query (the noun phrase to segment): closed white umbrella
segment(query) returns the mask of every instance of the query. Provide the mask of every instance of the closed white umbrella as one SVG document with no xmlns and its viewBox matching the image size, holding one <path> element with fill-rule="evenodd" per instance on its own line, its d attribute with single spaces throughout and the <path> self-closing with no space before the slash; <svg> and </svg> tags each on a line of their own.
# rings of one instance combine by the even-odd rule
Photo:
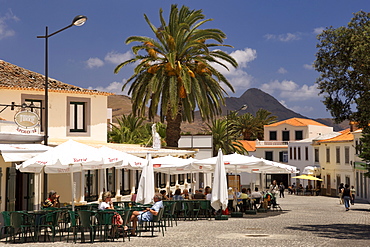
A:
<svg viewBox="0 0 370 247">
<path fill-rule="evenodd" d="M 216 211 L 223 208 L 226 209 L 228 202 L 228 195 L 227 184 L 225 167 L 223 159 L 223 155 L 221 149 L 219 149 L 215 168 L 214 177 L 212 188 L 212 192 L 211 205 Z"/>
<path fill-rule="evenodd" d="M 143 168 L 140 179 L 136 198 L 136 202 L 139 203 L 148 204 L 152 202 L 154 195 L 155 191 L 154 184 L 154 177 L 153 164 L 151 160 L 151 156 L 148 152 L 147 157 L 148 161 L 149 161 Z"/>
</svg>

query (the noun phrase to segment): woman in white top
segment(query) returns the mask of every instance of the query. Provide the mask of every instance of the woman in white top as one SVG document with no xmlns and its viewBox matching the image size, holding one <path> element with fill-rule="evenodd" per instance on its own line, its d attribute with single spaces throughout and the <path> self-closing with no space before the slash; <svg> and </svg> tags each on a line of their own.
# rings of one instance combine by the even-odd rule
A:
<svg viewBox="0 0 370 247">
<path fill-rule="evenodd" d="M 109 191 L 104 193 L 103 192 L 102 201 L 99 205 L 98 208 L 100 210 L 110 209 L 114 209 L 113 204 L 111 200 L 112 195 L 111 194 Z"/>
</svg>

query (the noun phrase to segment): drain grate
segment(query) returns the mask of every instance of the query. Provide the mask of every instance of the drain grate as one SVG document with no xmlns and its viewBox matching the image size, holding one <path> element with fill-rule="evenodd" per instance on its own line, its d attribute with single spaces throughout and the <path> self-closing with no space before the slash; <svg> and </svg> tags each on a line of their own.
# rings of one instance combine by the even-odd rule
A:
<svg viewBox="0 0 370 247">
<path fill-rule="evenodd" d="M 252 238 L 269 237 L 271 235 L 265 234 L 246 234 L 245 237 Z"/>
</svg>

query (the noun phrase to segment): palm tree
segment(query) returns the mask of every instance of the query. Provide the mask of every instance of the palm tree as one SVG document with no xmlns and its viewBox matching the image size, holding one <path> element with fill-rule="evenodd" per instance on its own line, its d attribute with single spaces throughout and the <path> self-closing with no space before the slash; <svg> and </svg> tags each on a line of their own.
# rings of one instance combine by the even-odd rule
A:
<svg viewBox="0 0 370 247">
<path fill-rule="evenodd" d="M 143 129 L 143 123 L 144 119 L 140 117 L 136 117 L 131 114 L 127 115 L 122 115 L 122 117 L 117 119 L 118 125 L 112 124 L 112 129 L 108 134 L 108 139 L 110 142 L 123 143 L 128 143 L 132 144 L 144 142 L 143 141 L 144 138 L 145 140 L 147 135 L 151 136 L 151 134 L 147 134 L 143 133 L 145 129 Z"/>
<path fill-rule="evenodd" d="M 256 118 L 257 136 L 256 134 L 257 139 L 262 140 L 264 140 L 264 125 L 268 125 L 273 123 L 277 121 L 277 116 L 271 116 L 272 113 L 266 110 L 261 108 L 256 113 L 255 120 Z"/>
<path fill-rule="evenodd" d="M 157 29 L 144 14 L 144 17 L 156 37 L 132 36 L 127 39 L 126 44 L 137 42 L 141 44 L 131 47 L 135 57 L 120 64 L 115 68 L 115 73 L 119 72 L 121 68 L 129 64 L 138 63 L 134 70 L 134 74 L 128 79 L 123 88 L 131 83 L 128 93 L 132 95 L 132 107 L 134 115 L 144 116 L 147 105 L 149 105 L 148 115 L 150 121 L 159 111 L 161 122 L 167 121 L 166 138 L 167 145 L 171 147 L 177 147 L 180 136 L 182 121 L 193 122 L 194 112 L 197 107 L 203 120 L 208 120 L 221 113 L 221 105 L 225 103 L 224 96 L 226 92 L 220 85 L 221 81 L 234 92 L 232 85 L 227 80 L 212 64 L 217 64 L 227 69 L 225 62 L 236 68 L 238 63 L 226 53 L 218 49 L 211 50 L 209 49 L 224 46 L 230 46 L 222 44 L 226 36 L 220 29 L 200 29 L 201 25 L 211 20 L 205 18 L 201 10 L 191 10 L 184 5 L 179 10 L 177 6 L 172 4 L 168 24 L 163 17 L 163 9 L 159 11 L 161 26 Z"/>
<path fill-rule="evenodd" d="M 212 134 L 213 138 L 213 155 L 216 156 L 219 149 L 221 148 L 224 151 L 222 152 L 227 154 L 236 152 L 239 153 L 244 154 L 249 152 L 244 148 L 244 147 L 237 139 L 236 132 L 229 131 L 229 122 L 225 119 L 216 119 L 218 120 L 213 120 L 211 124 L 206 123 Z"/>
</svg>

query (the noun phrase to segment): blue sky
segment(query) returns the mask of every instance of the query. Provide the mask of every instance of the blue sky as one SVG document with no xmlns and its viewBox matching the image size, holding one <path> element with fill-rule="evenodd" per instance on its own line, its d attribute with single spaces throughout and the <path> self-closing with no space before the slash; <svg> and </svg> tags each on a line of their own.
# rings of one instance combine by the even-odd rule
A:
<svg viewBox="0 0 370 247">
<path fill-rule="evenodd" d="M 337 27 L 347 25 L 354 13 L 360 11 L 370 11 L 369 0 L 327 0 L 323 1 L 301 0 L 280 1 L 272 0 L 259 1 L 239 0 L 222 1 L 218 0 L 186 0 L 182 1 L 152 0 L 131 1 L 119 0 L 65 0 L 61 1 L 45 0 L 0 0 L 0 59 L 33 71 L 44 74 L 44 40 L 35 37 L 45 34 L 45 26 L 49 27 L 49 33 L 56 31 L 70 24 L 75 15 L 86 15 L 89 19 L 83 27 L 73 27 L 49 38 L 49 76 L 63 82 L 86 88 L 90 88 L 122 94 L 121 88 L 126 79 L 132 75 L 133 67 L 126 67 L 118 74 L 112 73 L 115 66 L 132 56 L 130 49 L 131 45 L 125 45 L 126 38 L 133 35 L 153 36 L 143 17 L 144 12 L 154 24 L 159 25 L 158 10 L 162 7 L 167 18 L 171 4 L 185 5 L 193 9 L 202 9 L 207 18 L 215 19 L 203 28 L 218 28 L 224 31 L 227 36 L 225 43 L 234 46 L 224 50 L 236 58 L 240 68 L 223 71 L 235 88 L 235 93 L 228 93 L 232 97 L 238 97 L 249 88 L 258 88 L 270 94 L 290 109 L 311 118 L 330 117 L 324 106 L 315 86 L 315 81 L 318 75 L 311 66 L 315 58 L 317 40 L 316 35 L 329 26 Z"/>
</svg>

